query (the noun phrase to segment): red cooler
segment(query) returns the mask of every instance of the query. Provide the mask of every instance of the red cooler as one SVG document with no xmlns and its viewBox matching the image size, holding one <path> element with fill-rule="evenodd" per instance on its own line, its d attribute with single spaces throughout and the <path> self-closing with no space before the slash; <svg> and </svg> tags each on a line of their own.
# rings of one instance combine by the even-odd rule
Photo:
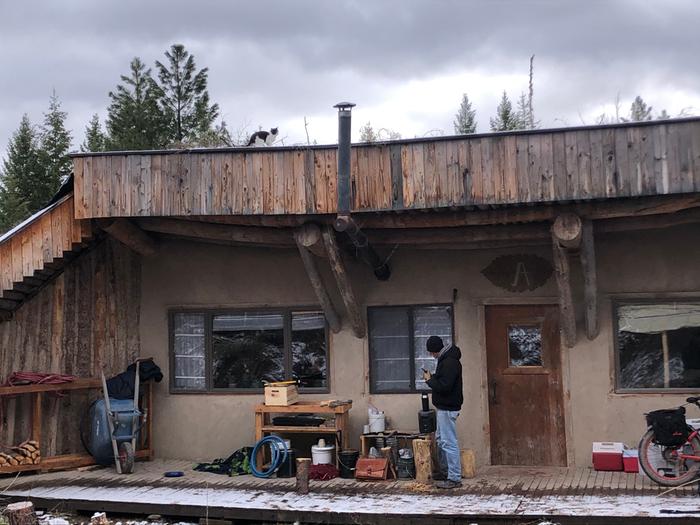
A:
<svg viewBox="0 0 700 525">
<path fill-rule="evenodd" d="M 623 459 L 624 444 L 616 442 L 594 442 L 592 449 L 592 458 L 593 466 L 596 471 L 623 471 L 624 468 Z"/>
<path fill-rule="evenodd" d="M 639 471 L 638 451 L 636 450 L 629 449 L 623 451 L 623 459 L 624 471 L 628 473 L 638 473 Z"/>
</svg>

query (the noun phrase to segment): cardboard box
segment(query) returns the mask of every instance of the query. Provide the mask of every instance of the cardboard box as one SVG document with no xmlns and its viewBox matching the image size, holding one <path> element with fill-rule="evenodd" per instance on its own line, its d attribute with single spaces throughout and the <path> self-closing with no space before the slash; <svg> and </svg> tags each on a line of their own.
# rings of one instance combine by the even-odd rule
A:
<svg viewBox="0 0 700 525">
<path fill-rule="evenodd" d="M 624 444 L 616 442 L 593 442 L 592 457 L 593 466 L 596 471 L 623 471 L 624 466 L 623 461 L 623 456 Z"/>
<path fill-rule="evenodd" d="M 266 386 L 264 390 L 265 396 L 265 405 L 272 406 L 287 406 L 295 404 L 299 399 L 298 389 L 296 384 L 290 384 L 292 385 L 270 386 Z"/>
<path fill-rule="evenodd" d="M 630 449 L 623 451 L 623 464 L 624 472 L 631 473 L 638 473 L 639 471 L 638 451 Z"/>
</svg>

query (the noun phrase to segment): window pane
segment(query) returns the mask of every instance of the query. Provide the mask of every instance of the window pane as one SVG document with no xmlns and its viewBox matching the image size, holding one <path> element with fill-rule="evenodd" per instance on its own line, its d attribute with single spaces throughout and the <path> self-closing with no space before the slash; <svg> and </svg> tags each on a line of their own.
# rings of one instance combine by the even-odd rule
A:
<svg viewBox="0 0 700 525">
<path fill-rule="evenodd" d="M 213 388 L 262 388 L 262 380 L 271 381 L 279 381 L 284 379 L 284 339 L 283 316 L 279 314 L 254 313 L 244 314 L 219 315 L 213 317 L 212 348 L 212 374 Z"/>
<path fill-rule="evenodd" d="M 537 325 L 510 325 L 508 328 L 508 348 L 509 352 L 510 366 L 514 367 L 533 366 L 543 366 L 542 359 L 542 335 L 541 326 Z"/>
<path fill-rule="evenodd" d="M 426 350 L 427 339 L 434 335 L 441 337 L 446 346 L 452 345 L 452 306 L 436 306 L 434 307 L 416 307 L 413 312 L 415 365 L 415 385 L 418 390 L 429 390 L 422 378 L 422 367 L 434 373 L 436 361 Z"/>
<path fill-rule="evenodd" d="M 376 393 L 391 391 L 410 391 L 410 360 L 408 308 L 374 308 L 369 310 L 369 342 L 371 350 L 371 361 L 372 391 Z"/>
<path fill-rule="evenodd" d="M 654 304 L 624 305 L 618 308 L 618 357 L 620 368 L 619 387 L 626 389 L 655 388 L 700 388 L 700 303 L 664 303 Z"/>
<path fill-rule="evenodd" d="M 299 380 L 301 387 L 314 388 L 328 387 L 327 372 L 327 364 L 325 318 L 322 313 L 303 312 L 305 313 L 292 313 L 292 339 L 291 343 L 292 357 L 293 378 Z"/>
<path fill-rule="evenodd" d="M 205 390 L 206 386 L 205 373 L 205 328 L 204 315 L 196 314 L 176 313 L 173 317 L 173 341 L 174 363 L 174 388 L 188 390 Z"/>
</svg>

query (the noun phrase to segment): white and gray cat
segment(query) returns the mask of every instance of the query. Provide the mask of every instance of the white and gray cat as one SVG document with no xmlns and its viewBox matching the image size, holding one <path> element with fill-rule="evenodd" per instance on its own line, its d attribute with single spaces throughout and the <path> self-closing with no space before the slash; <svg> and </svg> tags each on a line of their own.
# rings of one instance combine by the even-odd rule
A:
<svg viewBox="0 0 700 525">
<path fill-rule="evenodd" d="M 269 146 L 273 144 L 277 137 L 278 133 L 278 128 L 274 127 L 269 131 L 258 131 L 252 134 L 247 145 L 248 146 L 260 146 L 264 145 Z"/>
</svg>

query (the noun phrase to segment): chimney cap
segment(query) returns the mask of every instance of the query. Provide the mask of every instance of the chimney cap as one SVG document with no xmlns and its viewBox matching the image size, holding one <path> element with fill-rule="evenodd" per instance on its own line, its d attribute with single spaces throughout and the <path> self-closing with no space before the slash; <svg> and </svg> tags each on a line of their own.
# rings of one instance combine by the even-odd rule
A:
<svg viewBox="0 0 700 525">
<path fill-rule="evenodd" d="M 332 107 L 340 109 L 338 110 L 341 111 L 350 111 L 353 106 L 354 108 L 356 104 L 349 102 L 340 102 L 335 105 Z"/>
</svg>

